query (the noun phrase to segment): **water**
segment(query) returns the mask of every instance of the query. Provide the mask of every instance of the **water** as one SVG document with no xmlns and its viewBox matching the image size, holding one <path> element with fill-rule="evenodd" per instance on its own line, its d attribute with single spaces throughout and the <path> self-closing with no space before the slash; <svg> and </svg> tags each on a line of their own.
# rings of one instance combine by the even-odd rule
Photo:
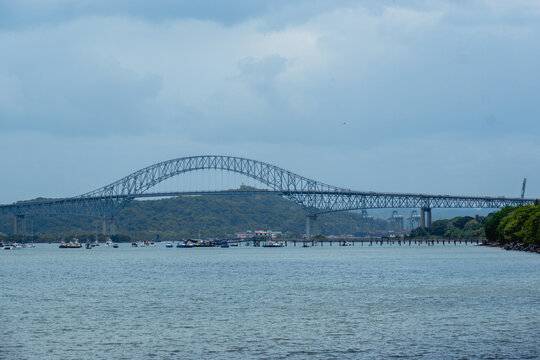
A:
<svg viewBox="0 0 540 360">
<path fill-rule="evenodd" d="M 56 245 L 39 245 L 35 248 L 0 252 L 0 359 L 188 359 L 358 359 L 389 358 L 440 359 L 535 359 L 540 357 L 540 255 L 473 246 L 377 246 L 333 247 L 239 248 L 166 249 L 163 244 L 155 248 L 132 248 L 126 243 L 115 249 L 102 246 L 94 249 L 58 249 Z"/>
</svg>

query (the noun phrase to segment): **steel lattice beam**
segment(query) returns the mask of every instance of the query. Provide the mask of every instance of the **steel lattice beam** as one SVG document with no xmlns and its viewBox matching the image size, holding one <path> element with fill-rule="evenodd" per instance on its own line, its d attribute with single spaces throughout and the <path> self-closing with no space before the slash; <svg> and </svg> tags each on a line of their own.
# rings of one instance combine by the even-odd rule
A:
<svg viewBox="0 0 540 360">
<path fill-rule="evenodd" d="M 201 194 L 226 194 L 232 191 L 151 193 L 148 191 L 156 185 L 172 177 L 197 170 L 210 169 L 232 172 L 252 178 L 270 188 L 269 192 L 280 194 L 301 206 L 309 214 L 316 214 L 357 209 L 384 208 L 499 208 L 507 206 L 516 206 L 534 203 L 534 199 L 494 197 L 485 197 L 361 192 L 337 187 L 309 179 L 273 165 L 258 161 L 239 157 L 210 155 L 179 158 L 154 164 L 131 174 L 109 185 L 76 197 L 46 200 L 23 201 L 8 205 L 0 205 L 0 213 L 19 214 L 39 213 L 46 214 L 75 214 L 111 218 L 127 203 L 135 198 L 173 196 Z M 242 191 L 233 191 L 233 193 L 242 193 Z"/>
</svg>

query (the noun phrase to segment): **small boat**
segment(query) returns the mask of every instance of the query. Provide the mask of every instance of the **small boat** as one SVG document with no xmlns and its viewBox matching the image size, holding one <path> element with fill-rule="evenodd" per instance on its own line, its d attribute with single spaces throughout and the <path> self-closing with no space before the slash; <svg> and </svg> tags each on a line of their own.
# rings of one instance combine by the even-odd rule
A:
<svg viewBox="0 0 540 360">
<path fill-rule="evenodd" d="M 36 245 L 34 243 L 30 243 L 26 245 L 28 246 L 26 247 L 30 248 L 34 248 Z"/>
<path fill-rule="evenodd" d="M 113 244 L 113 240 L 112 242 L 111 238 L 107 238 L 106 242 L 105 243 L 106 246 L 112 246 Z"/>
<path fill-rule="evenodd" d="M 112 247 L 113 245 L 113 248 L 118 248 L 119 247 L 118 243 L 113 243 Z"/>
<path fill-rule="evenodd" d="M 132 242 L 132 247 L 138 247 L 138 246 L 137 242 Z"/>
<path fill-rule="evenodd" d="M 14 246 L 9 244 L 5 244 L 7 245 L 4 245 L 3 249 L 6 250 L 13 250 L 14 248 Z"/>
<path fill-rule="evenodd" d="M 284 247 L 284 244 L 280 242 L 274 241 L 269 241 L 265 243 L 264 242 L 263 247 L 269 247 L 273 248 L 278 247 Z"/>
<path fill-rule="evenodd" d="M 165 245 L 166 248 L 172 248 L 173 246 L 174 245 L 170 242 L 167 242 Z"/>
<path fill-rule="evenodd" d="M 176 244 L 176 248 L 186 248 L 186 243 L 185 241 L 181 241 Z"/>
<path fill-rule="evenodd" d="M 228 242 L 225 240 L 224 239 L 221 243 L 221 248 L 229 248 Z"/>
<path fill-rule="evenodd" d="M 310 247 L 312 246 L 307 243 L 305 241 L 303 244 L 303 247 L 308 248 L 306 247 Z"/>
<path fill-rule="evenodd" d="M 82 246 L 79 242 L 79 240 L 75 238 L 68 243 L 65 243 L 63 240 L 59 246 L 59 248 L 81 248 Z"/>
<path fill-rule="evenodd" d="M 150 247 L 155 247 L 156 245 L 157 244 L 153 241 L 152 240 L 149 244 Z"/>
<path fill-rule="evenodd" d="M 229 245 L 232 247 L 238 247 L 239 246 L 238 242 L 234 242 Z"/>
<path fill-rule="evenodd" d="M 85 244 L 85 248 L 88 249 L 92 249 L 93 248 L 91 243 L 86 242 L 88 243 Z"/>
</svg>

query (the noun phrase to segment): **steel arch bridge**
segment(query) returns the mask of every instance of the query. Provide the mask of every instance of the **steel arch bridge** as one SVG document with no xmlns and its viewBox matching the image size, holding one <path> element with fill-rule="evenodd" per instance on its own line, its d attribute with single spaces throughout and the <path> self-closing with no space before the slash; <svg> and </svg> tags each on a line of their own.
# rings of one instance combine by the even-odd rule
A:
<svg viewBox="0 0 540 360">
<path fill-rule="evenodd" d="M 22 217 L 26 214 L 73 214 L 95 216 L 104 219 L 113 219 L 116 213 L 129 202 L 136 198 L 210 194 L 239 193 L 243 191 L 212 191 L 152 193 L 150 189 L 169 178 L 190 172 L 207 169 L 212 169 L 237 173 L 251 178 L 268 187 L 269 190 L 260 190 L 260 192 L 280 194 L 297 204 L 306 212 L 307 217 L 306 228 L 308 237 L 317 232 L 317 215 L 323 213 L 361 209 L 386 208 L 421 208 L 422 226 L 425 226 L 424 217 L 427 212 L 428 228 L 431 222 L 431 208 L 501 208 L 507 206 L 516 206 L 534 203 L 534 199 L 494 197 L 436 195 L 393 193 L 365 192 L 342 188 L 310 179 L 273 165 L 255 160 L 239 157 L 216 155 L 199 156 L 183 157 L 154 164 L 133 173 L 113 183 L 93 191 L 78 196 L 66 198 L 23 201 L 7 205 L 0 205 L 0 213 L 7 213 Z"/>
</svg>

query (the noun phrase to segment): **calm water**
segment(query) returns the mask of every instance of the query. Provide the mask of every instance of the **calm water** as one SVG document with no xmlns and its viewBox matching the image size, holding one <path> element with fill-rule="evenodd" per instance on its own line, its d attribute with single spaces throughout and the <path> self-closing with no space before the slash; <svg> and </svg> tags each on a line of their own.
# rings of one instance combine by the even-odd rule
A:
<svg viewBox="0 0 540 360">
<path fill-rule="evenodd" d="M 393 246 L 317 247 L 168 249 L 162 244 L 155 248 L 134 248 L 122 243 L 119 249 L 101 247 L 93 249 L 58 249 L 56 245 L 39 245 L 35 248 L 0 252 L 0 359 L 160 359 L 164 358 L 223 359 L 356 359 L 389 358 L 460 359 L 529 359 L 540 358 L 540 255 L 473 246 Z"/>
</svg>

